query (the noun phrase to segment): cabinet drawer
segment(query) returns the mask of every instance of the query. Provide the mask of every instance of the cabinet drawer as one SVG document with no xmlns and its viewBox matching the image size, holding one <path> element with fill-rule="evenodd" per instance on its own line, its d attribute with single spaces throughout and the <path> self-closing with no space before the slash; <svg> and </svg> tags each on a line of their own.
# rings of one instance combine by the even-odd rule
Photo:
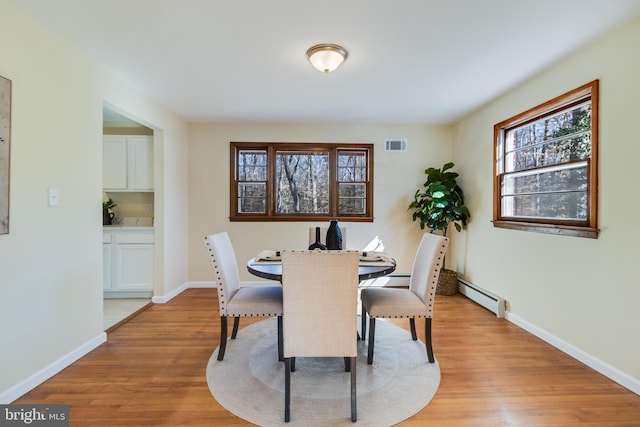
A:
<svg viewBox="0 0 640 427">
<path fill-rule="evenodd" d="M 119 233 L 114 235 L 116 243 L 139 244 L 153 244 L 153 234 L 149 233 L 123 233 L 121 234 Z"/>
</svg>

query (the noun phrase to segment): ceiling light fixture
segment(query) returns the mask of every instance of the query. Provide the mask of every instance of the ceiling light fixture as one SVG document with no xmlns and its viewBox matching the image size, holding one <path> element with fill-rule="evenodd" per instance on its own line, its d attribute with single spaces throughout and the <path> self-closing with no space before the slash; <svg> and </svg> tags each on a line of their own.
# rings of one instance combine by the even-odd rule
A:
<svg viewBox="0 0 640 427">
<path fill-rule="evenodd" d="M 306 53 L 307 58 L 316 69 L 326 74 L 338 68 L 346 59 L 348 55 L 347 51 L 339 45 L 333 44 L 318 44 L 308 49 Z"/>
</svg>

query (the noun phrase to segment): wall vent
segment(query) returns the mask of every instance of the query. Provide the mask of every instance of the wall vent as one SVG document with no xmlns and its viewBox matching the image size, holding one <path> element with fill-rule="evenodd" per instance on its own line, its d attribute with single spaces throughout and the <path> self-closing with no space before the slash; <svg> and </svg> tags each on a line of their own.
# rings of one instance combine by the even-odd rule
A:
<svg viewBox="0 0 640 427">
<path fill-rule="evenodd" d="M 392 151 L 396 151 L 403 152 L 407 151 L 407 140 L 405 139 L 385 139 L 385 151 L 389 152 Z"/>
</svg>

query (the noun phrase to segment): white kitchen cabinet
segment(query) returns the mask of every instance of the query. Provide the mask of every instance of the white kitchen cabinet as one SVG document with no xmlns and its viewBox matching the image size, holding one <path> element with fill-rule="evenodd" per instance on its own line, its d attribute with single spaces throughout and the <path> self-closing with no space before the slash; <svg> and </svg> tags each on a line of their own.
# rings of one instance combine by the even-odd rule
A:
<svg viewBox="0 0 640 427">
<path fill-rule="evenodd" d="M 147 298 L 152 296 L 153 288 L 153 253 L 154 249 L 152 229 L 144 230 L 131 227 L 122 227 L 104 231 L 103 248 L 104 274 L 104 298 L 130 298 L 134 297 Z"/>
<path fill-rule="evenodd" d="M 153 138 L 149 136 L 134 136 L 104 135 L 103 140 L 103 189 L 107 191 L 133 191 L 137 192 L 154 191 L 154 169 Z"/>
</svg>

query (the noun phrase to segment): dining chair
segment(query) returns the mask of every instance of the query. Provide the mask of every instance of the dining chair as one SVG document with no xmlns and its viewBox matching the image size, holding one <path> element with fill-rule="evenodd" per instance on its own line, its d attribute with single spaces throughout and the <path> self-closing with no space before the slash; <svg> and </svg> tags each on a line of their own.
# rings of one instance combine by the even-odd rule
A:
<svg viewBox="0 0 640 427">
<path fill-rule="evenodd" d="M 278 360 L 283 361 L 282 330 L 283 296 L 281 283 L 274 281 L 241 281 L 237 262 L 231 240 L 226 232 L 205 236 L 205 242 L 213 268 L 217 285 L 221 325 L 220 334 L 220 344 L 217 360 L 223 361 L 226 348 L 228 327 L 227 322 L 228 317 L 234 317 L 234 322 L 231 339 L 235 339 L 237 335 L 240 317 L 270 317 L 277 316 L 278 352 Z"/>
<path fill-rule="evenodd" d="M 295 370 L 295 357 L 341 357 L 345 359 L 345 371 L 350 371 L 351 413 L 351 421 L 357 421 L 356 400 L 357 315 L 357 293 L 359 253 L 355 251 L 282 251 L 282 260 L 284 335 L 285 391 L 285 422 L 290 421 L 291 381 L 291 372 Z"/>
<path fill-rule="evenodd" d="M 373 363 L 376 318 L 409 318 L 412 340 L 417 340 L 415 325 L 415 318 L 425 318 L 425 345 L 429 363 L 434 363 L 431 335 L 431 331 L 435 293 L 440 270 L 443 266 L 444 259 L 449 241 L 447 237 L 429 233 L 424 233 L 416 253 L 414 260 L 408 288 L 381 287 L 361 289 L 360 295 L 362 310 L 361 327 L 363 340 L 366 335 L 366 318 L 367 312 L 370 319 L 367 364 Z"/>
</svg>

